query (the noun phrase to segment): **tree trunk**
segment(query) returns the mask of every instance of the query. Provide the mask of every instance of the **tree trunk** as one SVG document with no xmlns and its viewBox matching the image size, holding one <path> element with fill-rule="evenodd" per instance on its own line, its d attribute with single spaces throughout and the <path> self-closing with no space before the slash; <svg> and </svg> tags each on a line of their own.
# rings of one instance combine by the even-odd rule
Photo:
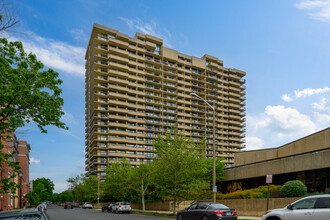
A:
<svg viewBox="0 0 330 220">
<path fill-rule="evenodd" d="M 142 203 L 142 212 L 145 212 L 145 207 L 144 192 L 143 178 L 141 175 L 141 189 Z"/>
</svg>

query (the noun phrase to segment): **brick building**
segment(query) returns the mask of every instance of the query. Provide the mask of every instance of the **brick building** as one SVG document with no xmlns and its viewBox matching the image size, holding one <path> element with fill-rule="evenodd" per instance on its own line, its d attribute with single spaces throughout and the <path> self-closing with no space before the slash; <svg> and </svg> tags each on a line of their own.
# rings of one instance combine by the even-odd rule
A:
<svg viewBox="0 0 330 220">
<path fill-rule="evenodd" d="M 11 160 L 19 162 L 21 167 L 21 178 L 18 174 L 12 181 L 22 184 L 22 189 L 19 189 L 15 192 L 4 194 L 0 193 L 0 210 L 11 210 L 15 208 L 20 208 L 20 200 L 22 208 L 25 203 L 24 198 L 25 194 L 29 192 L 29 159 L 30 145 L 26 141 L 22 141 L 18 140 L 15 134 L 13 134 L 7 139 L 0 140 L 4 147 L 1 152 L 7 153 L 11 153 L 16 152 Z M 0 179 L 11 176 L 14 171 L 4 163 L 2 163 L 0 173 Z M 19 198 L 13 198 L 14 193 Z"/>
</svg>

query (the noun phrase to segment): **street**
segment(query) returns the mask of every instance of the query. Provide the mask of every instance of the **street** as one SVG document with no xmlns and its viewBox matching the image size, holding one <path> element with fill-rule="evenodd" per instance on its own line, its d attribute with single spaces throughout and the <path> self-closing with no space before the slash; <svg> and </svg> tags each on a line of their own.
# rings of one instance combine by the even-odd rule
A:
<svg viewBox="0 0 330 220">
<path fill-rule="evenodd" d="M 130 214 L 116 214 L 104 212 L 101 212 L 101 210 L 89 209 L 76 208 L 72 209 L 65 209 L 61 206 L 52 205 L 48 206 L 48 207 L 46 212 L 51 220 L 88 220 L 92 219 L 99 220 L 109 220 L 107 219 L 116 220 L 156 220 L 167 219 L 167 220 L 170 218 L 154 217 L 146 216 L 142 215 Z"/>
</svg>

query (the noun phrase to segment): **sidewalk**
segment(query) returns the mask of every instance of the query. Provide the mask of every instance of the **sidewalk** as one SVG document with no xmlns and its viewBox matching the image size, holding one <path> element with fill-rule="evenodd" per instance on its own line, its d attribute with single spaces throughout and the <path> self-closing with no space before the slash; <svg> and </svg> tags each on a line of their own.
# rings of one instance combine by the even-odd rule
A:
<svg viewBox="0 0 330 220">
<path fill-rule="evenodd" d="M 243 216 L 238 216 L 238 220 L 241 219 L 256 220 L 261 220 L 261 217 L 244 216 Z M 166 211 L 146 210 L 145 212 L 149 213 L 151 212 L 156 213 L 160 213 L 171 214 L 174 212 L 170 211 Z M 140 212 L 143 210 L 137 209 L 132 209 L 132 211 L 140 211 Z M 142 212 L 141 214 L 143 214 Z"/>
<path fill-rule="evenodd" d="M 257 220 L 261 220 L 261 217 L 257 217 L 247 216 L 238 216 L 238 220 L 241 219 Z"/>
</svg>

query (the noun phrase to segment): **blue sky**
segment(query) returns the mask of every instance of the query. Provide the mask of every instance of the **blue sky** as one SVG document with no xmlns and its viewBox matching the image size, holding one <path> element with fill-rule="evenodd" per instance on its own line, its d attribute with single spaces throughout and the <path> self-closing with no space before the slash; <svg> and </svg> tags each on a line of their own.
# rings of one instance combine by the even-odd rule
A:
<svg viewBox="0 0 330 220">
<path fill-rule="evenodd" d="M 68 132 L 50 126 L 47 134 L 41 134 L 35 125 L 30 124 L 18 131 L 17 136 L 31 143 L 31 179 L 45 177 L 53 179 L 57 193 L 67 188 L 66 179 L 74 175 L 84 172 L 84 109 L 84 55 L 93 23 L 97 23 L 120 31 L 131 36 L 138 32 L 163 38 L 166 46 L 186 54 L 201 57 L 206 53 L 224 60 L 224 67 L 235 68 L 246 71 L 247 89 L 247 149 L 259 149 L 279 146 L 328 127 L 330 123 L 330 85 L 330 0 L 313 1 L 301 0 L 237 0 L 233 1 L 217 0 L 154 1 L 100 0 L 96 1 L 84 0 L 47 0 L 13 0 L 8 2 L 15 10 L 21 22 L 10 32 L 5 34 L 9 39 L 22 41 L 27 51 L 33 51 L 46 66 L 59 72 L 62 81 L 65 115 L 62 120 L 71 128 Z"/>
</svg>

